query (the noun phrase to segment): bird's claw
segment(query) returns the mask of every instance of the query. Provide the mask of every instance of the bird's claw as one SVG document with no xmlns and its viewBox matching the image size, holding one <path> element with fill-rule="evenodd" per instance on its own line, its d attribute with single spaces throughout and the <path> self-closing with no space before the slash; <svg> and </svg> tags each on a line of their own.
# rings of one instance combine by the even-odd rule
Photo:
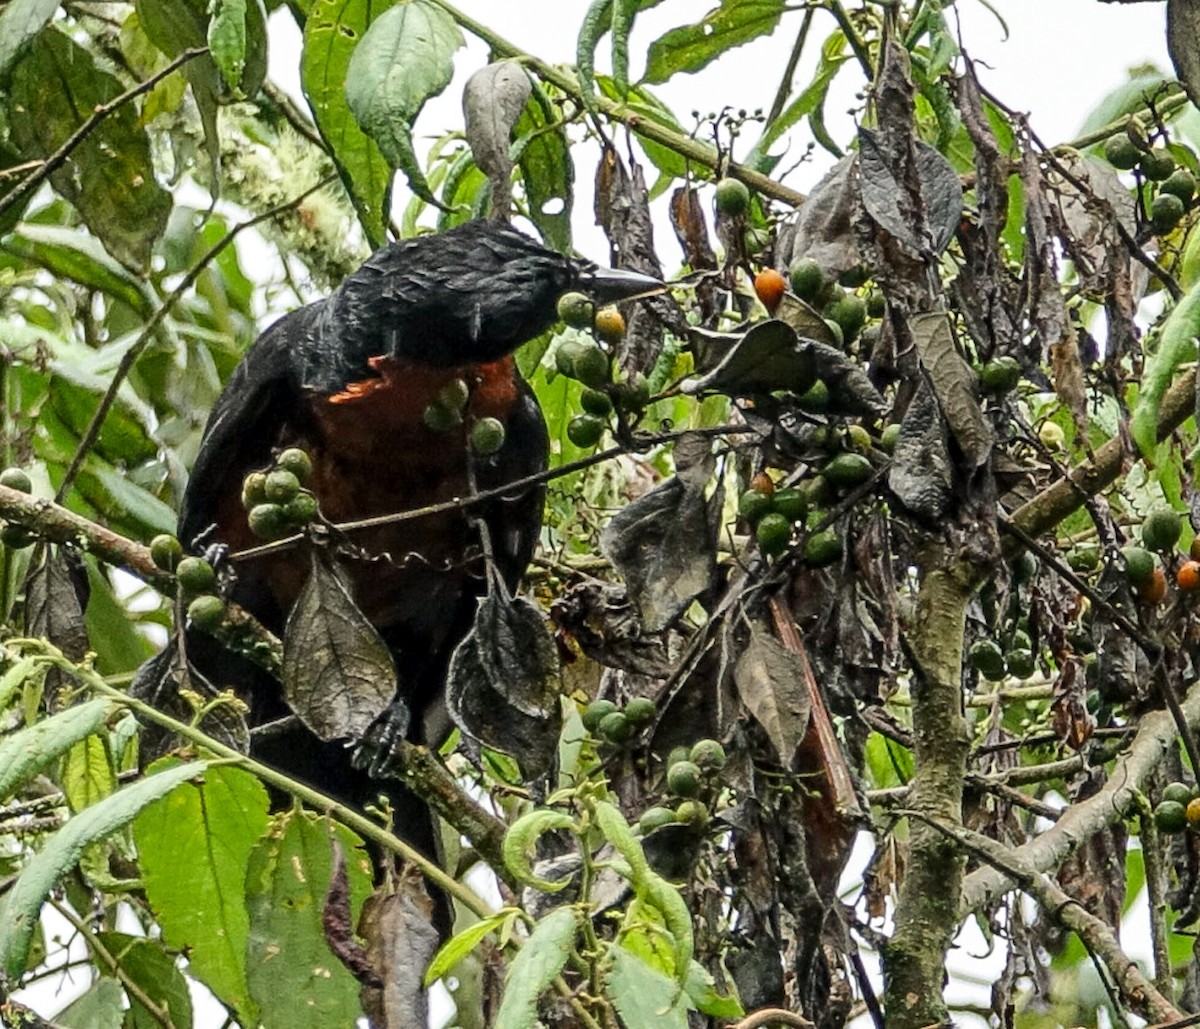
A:
<svg viewBox="0 0 1200 1029">
<path fill-rule="evenodd" d="M 374 721 L 358 744 L 352 757 L 352 763 L 355 768 L 366 771 L 373 778 L 385 778 L 391 776 L 395 768 L 400 744 L 406 738 L 411 721 L 411 712 L 405 701 L 397 700 L 388 706 Z"/>
</svg>

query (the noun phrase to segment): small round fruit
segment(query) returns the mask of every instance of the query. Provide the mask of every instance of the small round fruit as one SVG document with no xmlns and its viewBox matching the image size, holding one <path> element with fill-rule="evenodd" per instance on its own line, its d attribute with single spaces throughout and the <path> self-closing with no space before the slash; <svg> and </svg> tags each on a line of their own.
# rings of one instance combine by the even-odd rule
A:
<svg viewBox="0 0 1200 1029">
<path fill-rule="evenodd" d="M 1154 556 L 1148 551 L 1140 546 L 1130 545 L 1122 548 L 1120 552 L 1125 564 L 1126 576 L 1131 585 L 1140 586 L 1149 581 L 1153 574 L 1155 566 Z"/>
<path fill-rule="evenodd" d="M 247 511 L 259 504 L 266 503 L 266 485 L 267 473 L 263 471 L 254 471 L 247 474 L 244 479 L 241 496 L 243 506 Z"/>
<path fill-rule="evenodd" d="M 498 419 L 489 416 L 477 419 L 471 427 L 470 438 L 471 448 L 475 453 L 485 456 L 495 454 L 503 447 L 506 436 L 505 425 Z"/>
<path fill-rule="evenodd" d="M 774 479 L 765 471 L 760 471 L 753 475 L 749 483 L 750 488 L 769 497 L 773 497 L 776 489 Z"/>
<path fill-rule="evenodd" d="M 1159 186 L 1160 194 L 1170 194 L 1176 196 L 1185 204 L 1190 203 L 1196 192 L 1196 182 L 1192 173 L 1185 168 L 1179 168 Z"/>
<path fill-rule="evenodd" d="M 792 532 L 792 523 L 783 515 L 773 512 L 769 512 L 762 517 L 756 526 L 755 535 L 760 551 L 769 556 L 774 556 L 780 554 L 787 548 Z"/>
<path fill-rule="evenodd" d="M 738 505 L 738 515 L 751 524 L 756 524 L 761 518 L 772 510 L 773 504 L 771 497 L 755 489 L 748 489 L 741 494 Z"/>
<path fill-rule="evenodd" d="M 1176 169 L 1176 161 L 1168 149 L 1157 147 L 1140 156 L 1139 165 L 1143 175 L 1151 181 L 1166 181 Z"/>
<path fill-rule="evenodd" d="M 579 339 L 565 339 L 560 343 L 555 352 L 555 361 L 558 372 L 570 378 L 575 378 L 575 361 L 582 352 L 591 345 Z"/>
<path fill-rule="evenodd" d="M 707 823 L 708 813 L 706 806 L 702 803 L 695 800 L 685 800 L 676 807 L 675 812 L 676 821 L 688 825 L 701 827 Z"/>
<path fill-rule="evenodd" d="M 789 487 L 776 491 L 772 499 L 773 510 L 792 523 L 803 522 L 808 512 L 808 496 L 803 490 Z"/>
<path fill-rule="evenodd" d="M 1182 532 L 1182 522 L 1178 513 L 1169 507 L 1159 507 L 1152 510 L 1145 518 L 1142 525 L 1142 535 L 1143 545 L 1148 549 L 1161 552 L 1171 551 L 1176 545 Z"/>
<path fill-rule="evenodd" d="M 1105 159 L 1114 167 L 1120 170 L 1130 170 L 1134 168 L 1141 157 L 1141 153 L 1131 140 L 1122 132 L 1110 137 L 1105 141 L 1103 149 Z"/>
<path fill-rule="evenodd" d="M 1180 803 L 1186 807 L 1195 797 L 1195 792 L 1192 787 L 1182 782 L 1176 781 L 1167 785 L 1162 792 L 1162 800 Z"/>
<path fill-rule="evenodd" d="M 724 748 L 719 741 L 705 738 L 693 745 L 690 754 L 690 761 L 703 770 L 719 771 L 726 765 L 727 757 Z"/>
<path fill-rule="evenodd" d="M 211 594 L 204 594 L 193 599 L 187 607 L 187 617 L 190 623 L 200 630 L 207 632 L 212 632 L 219 628 L 225 618 L 225 603 L 218 597 Z"/>
<path fill-rule="evenodd" d="M 641 372 L 635 372 L 627 380 L 614 384 L 612 401 L 621 411 L 630 412 L 639 412 L 646 407 L 650 399 L 650 392 L 648 380 Z"/>
<path fill-rule="evenodd" d="M 1181 803 L 1163 800 L 1154 810 L 1155 823 L 1160 832 L 1171 834 L 1176 834 L 1184 831 L 1188 823 L 1186 807 Z"/>
<path fill-rule="evenodd" d="M 624 709 L 625 717 L 635 726 L 643 726 L 653 721 L 657 714 L 657 706 L 654 701 L 647 697 L 635 697 L 628 702 Z"/>
<path fill-rule="evenodd" d="M 183 558 L 179 563 L 176 570 L 176 574 L 179 585 L 187 592 L 193 594 L 208 593 L 215 584 L 215 573 L 211 564 L 205 559 L 193 556 Z"/>
<path fill-rule="evenodd" d="M 987 392 L 997 394 L 1007 393 L 1016 387 L 1020 380 L 1021 374 L 1021 367 L 1019 362 L 1011 356 L 1004 356 L 985 363 L 980 370 L 979 375 L 984 388 Z"/>
<path fill-rule="evenodd" d="M 1159 605 L 1165 600 L 1167 593 L 1167 584 L 1165 575 L 1160 567 L 1155 567 L 1151 578 L 1138 589 L 1139 600 L 1149 605 Z"/>
<path fill-rule="evenodd" d="M 1156 234 L 1163 235 L 1174 229 L 1179 223 L 1185 212 L 1185 202 L 1172 193 L 1161 193 L 1153 199 L 1151 206 L 1150 217 L 1152 226 Z"/>
<path fill-rule="evenodd" d="M 1101 559 L 1101 551 L 1098 545 L 1085 543 L 1074 546 L 1067 555 L 1068 564 L 1074 571 L 1087 572 L 1092 571 L 1099 567 Z"/>
<path fill-rule="evenodd" d="M 600 347 L 594 344 L 590 345 L 584 344 L 576 355 L 573 364 L 573 377 L 585 385 L 597 389 L 608 383 L 610 377 L 608 357 Z"/>
<path fill-rule="evenodd" d="M 584 412 L 599 417 L 606 418 L 613 411 L 613 404 L 607 392 L 586 387 L 581 391 L 580 404 Z"/>
<path fill-rule="evenodd" d="M 32 482 L 28 474 L 22 469 L 18 467 L 9 467 L 0 472 L 0 485 L 27 494 L 32 493 Z"/>
<path fill-rule="evenodd" d="M 727 217 L 737 217 L 745 214 L 749 207 L 750 195 L 748 187 L 739 180 L 726 176 L 717 182 L 715 194 L 715 204 L 717 212 Z"/>
<path fill-rule="evenodd" d="M 843 554 L 843 546 L 841 538 L 835 530 L 827 529 L 810 535 L 805 541 L 803 555 L 805 562 L 812 567 L 817 568 L 825 567 L 840 560 Z"/>
<path fill-rule="evenodd" d="M 668 755 L 666 766 L 668 769 L 681 761 L 688 761 L 690 756 L 690 747 L 680 745 L 672 748 Z"/>
<path fill-rule="evenodd" d="M 620 342 L 626 331 L 626 323 L 624 318 L 617 307 L 609 305 L 595 312 L 594 325 L 595 332 L 601 340 L 613 344 Z M 607 380 L 607 362 L 604 373 Z M 585 381 L 579 376 L 581 381 Z"/>
<path fill-rule="evenodd" d="M 811 413 L 823 413 L 827 411 L 829 406 L 829 394 L 827 385 L 819 379 L 803 394 L 797 398 L 797 404 L 804 410 Z"/>
<path fill-rule="evenodd" d="M 461 413 L 466 406 L 470 398 L 470 388 L 464 379 L 456 377 L 445 384 L 437 392 L 436 403 L 451 411 Z M 304 482 L 304 476 L 300 477 Z"/>
<path fill-rule="evenodd" d="M 283 515 L 287 522 L 294 526 L 301 526 L 306 525 L 318 515 L 318 503 L 316 497 L 310 492 L 303 490 L 283 506 Z"/>
<path fill-rule="evenodd" d="M 579 292 L 568 292 L 559 298 L 556 309 L 558 318 L 568 326 L 579 329 L 589 328 L 592 324 L 594 313 L 594 305 L 588 296 Z"/>
<path fill-rule="evenodd" d="M 662 806 L 655 806 L 644 811 L 639 818 L 638 825 L 644 835 L 666 825 L 674 824 L 678 821 L 675 810 Z"/>
<path fill-rule="evenodd" d="M 1200 589 L 1200 562 L 1193 560 L 1188 560 L 1181 565 L 1176 574 L 1176 584 L 1181 591 L 1188 592 L 1194 592 Z"/>
<path fill-rule="evenodd" d="M 572 444 L 580 448 L 589 448 L 595 445 L 600 439 L 607 426 L 604 420 L 593 415 L 587 414 L 582 414 L 572 418 L 567 427 L 567 435 Z"/>
<path fill-rule="evenodd" d="M 281 452 L 276 460 L 276 467 L 292 473 L 302 486 L 311 478 L 313 467 L 311 459 L 306 451 L 297 447 L 290 447 Z"/>
<path fill-rule="evenodd" d="M 1010 651 L 1005 657 L 1005 661 L 1009 673 L 1016 678 L 1024 680 L 1032 676 L 1036 670 L 1036 663 L 1032 652 L 1028 649 L 1021 648 Z"/>
<path fill-rule="evenodd" d="M 810 303 L 815 299 L 825 286 L 826 282 L 825 276 L 820 264 L 814 258 L 802 258 L 793 263 L 789 271 L 789 278 L 792 291 L 801 299 Z"/>
<path fill-rule="evenodd" d="M 850 425 L 846 429 L 846 440 L 849 446 L 854 449 L 864 451 L 871 449 L 872 445 L 872 440 L 870 434 L 862 425 L 855 423 Z"/>
<path fill-rule="evenodd" d="M 1066 442 L 1066 433 L 1062 426 L 1055 422 L 1048 420 L 1042 423 L 1038 430 L 1038 437 L 1043 446 L 1052 451 L 1064 449 Z"/>
<path fill-rule="evenodd" d="M 300 481 L 294 473 L 282 468 L 277 468 L 268 474 L 265 486 L 265 491 L 268 502 L 279 504 L 285 504 L 298 494 L 300 487 Z"/>
<path fill-rule="evenodd" d="M 292 533 L 294 526 L 287 516 L 284 505 L 265 503 L 254 506 L 248 514 L 248 523 L 251 530 L 256 536 L 267 541 L 279 539 Z"/>
<path fill-rule="evenodd" d="M 38 541 L 38 537 L 28 529 L 16 524 L 3 524 L 3 528 L 0 528 L 0 544 L 10 549 L 15 550 L 23 549 L 31 546 Z"/>
<path fill-rule="evenodd" d="M 620 711 L 612 711 L 602 718 L 597 727 L 598 734 L 613 743 L 625 743 L 632 737 L 634 728 L 625 714 Z"/>
<path fill-rule="evenodd" d="M 585 707 L 582 713 L 582 721 L 585 728 L 590 732 L 595 733 L 604 717 L 618 710 L 616 704 L 606 699 L 599 699 L 591 702 Z"/>
<path fill-rule="evenodd" d="M 824 321 L 830 333 L 832 340 L 831 344 L 839 348 L 844 346 L 845 342 L 845 336 L 840 324 L 831 318 L 825 318 Z"/>
<path fill-rule="evenodd" d="M 870 462 L 864 455 L 856 453 L 845 453 L 837 456 L 822 468 L 820 475 L 833 485 L 840 488 L 849 488 L 862 484 L 873 474 L 873 468 Z"/>
<path fill-rule="evenodd" d="M 968 657 L 974 667 L 989 680 L 997 681 L 1003 679 L 1007 672 L 1003 653 L 999 645 L 992 639 L 984 638 L 974 642 L 968 652 Z"/>
<path fill-rule="evenodd" d="M 461 413 L 446 407 L 440 403 L 434 402 L 427 406 L 423 414 L 423 423 L 427 428 L 436 433 L 444 433 L 452 431 L 460 427 L 463 421 Z"/>
<path fill-rule="evenodd" d="M 767 268 L 762 270 L 755 276 L 753 284 L 757 296 L 769 313 L 773 314 L 777 308 L 786 290 L 787 284 L 782 274 L 773 268 Z"/>
<path fill-rule="evenodd" d="M 175 570 L 183 556 L 183 549 L 179 540 L 171 534 L 160 534 L 151 540 L 150 549 L 151 559 L 156 567 L 164 571 L 171 572 Z"/>
<path fill-rule="evenodd" d="M 826 312 L 827 317 L 837 323 L 842 332 L 843 340 L 849 342 L 857 338 L 868 318 L 866 302 L 855 294 L 846 294 L 831 305 Z"/>
<path fill-rule="evenodd" d="M 1186 818 L 1189 825 L 1194 827 L 1200 824 L 1200 798 L 1194 798 L 1189 801 L 1185 807 Z"/>
<path fill-rule="evenodd" d="M 883 430 L 881 435 L 879 444 L 881 449 L 887 453 L 893 453 L 900 436 L 901 431 L 901 427 L 900 423 L 889 423 Z"/>
<path fill-rule="evenodd" d="M 699 795 L 703 776 L 702 770 L 690 760 L 676 762 L 669 768 L 667 776 L 667 784 L 670 791 L 675 795 L 686 798 L 691 798 Z"/>
</svg>

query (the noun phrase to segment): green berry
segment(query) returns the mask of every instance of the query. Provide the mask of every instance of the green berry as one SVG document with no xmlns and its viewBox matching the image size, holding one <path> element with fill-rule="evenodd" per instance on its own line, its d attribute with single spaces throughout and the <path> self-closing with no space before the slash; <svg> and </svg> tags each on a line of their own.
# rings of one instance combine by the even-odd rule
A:
<svg viewBox="0 0 1200 1029">
<path fill-rule="evenodd" d="M 164 571 L 170 572 L 175 571 L 183 555 L 183 548 L 180 542 L 175 536 L 168 534 L 160 534 L 151 541 L 150 548 L 151 558 L 156 567 Z"/>
<path fill-rule="evenodd" d="M 215 584 L 215 573 L 211 564 L 205 559 L 198 557 L 185 557 L 179 563 L 176 570 L 176 577 L 181 588 L 186 592 L 192 594 L 200 594 L 209 592 Z"/>
<path fill-rule="evenodd" d="M 792 291 L 801 299 L 811 304 L 826 285 L 826 278 L 820 264 L 814 258 L 802 258 L 793 263 L 789 271 L 789 278 Z"/>
<path fill-rule="evenodd" d="M 826 309 L 826 316 L 837 324 L 841 330 L 843 341 L 850 342 L 857 338 L 866 322 L 868 315 L 866 301 L 854 294 L 847 294 L 837 300 Z"/>
<path fill-rule="evenodd" d="M 1162 792 L 1162 800 L 1178 803 L 1186 807 L 1196 795 L 1192 787 L 1182 782 L 1175 781 L 1167 785 Z"/>
<path fill-rule="evenodd" d="M 606 699 L 599 699 L 591 702 L 586 706 L 582 714 L 582 721 L 585 728 L 592 733 L 596 733 L 603 718 L 618 710 L 616 704 Z"/>
<path fill-rule="evenodd" d="M 1003 652 L 999 646 L 994 640 L 985 638 L 975 641 L 969 650 L 968 655 L 973 666 L 988 679 L 994 681 L 1002 680 L 1007 673 Z"/>
<path fill-rule="evenodd" d="M 692 798 L 699 794 L 703 777 L 702 770 L 694 763 L 689 760 L 677 762 L 669 768 L 667 776 L 667 784 L 669 789 L 673 794 L 685 798 Z"/>
<path fill-rule="evenodd" d="M 17 524 L 5 523 L 0 530 L 0 543 L 9 549 L 16 550 L 27 548 L 37 542 L 38 537 L 28 529 Z"/>
<path fill-rule="evenodd" d="M 1005 657 L 1005 661 L 1009 673 L 1016 678 L 1024 680 L 1032 676 L 1036 670 L 1036 663 L 1032 652 L 1028 649 L 1021 648 L 1010 651 Z"/>
<path fill-rule="evenodd" d="M 889 423 L 883 430 L 880 439 L 880 449 L 890 454 L 894 452 L 897 443 L 901 432 L 901 423 Z"/>
<path fill-rule="evenodd" d="M 597 728 L 599 735 L 613 743 L 625 743 L 632 737 L 634 728 L 625 714 L 620 711 L 612 711 L 601 719 Z"/>
<path fill-rule="evenodd" d="M 293 524 L 287 516 L 285 507 L 278 504 L 265 503 L 254 506 L 248 513 L 248 523 L 251 530 L 256 536 L 267 541 L 279 539 L 291 534 L 294 530 Z"/>
<path fill-rule="evenodd" d="M 835 530 L 828 529 L 812 534 L 806 539 L 803 550 L 803 556 L 806 563 L 812 567 L 817 568 L 825 567 L 839 561 L 843 554 L 843 546 L 841 538 Z"/>
<path fill-rule="evenodd" d="M 1141 156 L 1139 163 L 1142 173 L 1146 178 L 1152 181 L 1166 181 L 1176 169 L 1176 161 L 1168 149 L 1160 147 L 1156 147 Z"/>
<path fill-rule="evenodd" d="M 32 482 L 28 474 L 22 469 L 18 467 L 9 467 L 0 472 L 0 485 L 27 494 L 32 493 Z"/>
<path fill-rule="evenodd" d="M 780 554 L 787 548 L 792 532 L 792 523 L 783 515 L 773 512 L 769 512 L 762 517 L 756 526 L 755 535 L 759 548 L 765 555 L 772 556 Z"/>
<path fill-rule="evenodd" d="M 313 468 L 312 462 L 307 452 L 300 448 L 290 447 L 281 452 L 275 462 L 276 468 L 290 472 L 295 476 L 300 485 L 304 485 L 311 476 Z"/>
<path fill-rule="evenodd" d="M 608 357 L 600 347 L 594 344 L 590 345 L 585 344 L 575 357 L 573 367 L 573 377 L 585 385 L 597 389 L 609 382 L 610 378 Z"/>
<path fill-rule="evenodd" d="M 589 414 L 582 414 L 572 418 L 567 427 L 567 435 L 572 444 L 583 449 L 589 448 L 598 443 L 607 425 L 605 420 Z"/>
<path fill-rule="evenodd" d="M 283 506 L 283 515 L 287 522 L 294 526 L 301 526 L 306 525 L 318 515 L 318 503 L 315 496 L 307 491 L 301 491 Z"/>
<path fill-rule="evenodd" d="M 646 697 L 635 697 L 629 701 L 625 707 L 624 712 L 630 723 L 636 726 L 646 725 L 653 721 L 657 714 L 657 706 L 654 701 Z"/>
<path fill-rule="evenodd" d="M 1196 182 L 1192 173 L 1185 168 L 1178 168 L 1159 187 L 1160 194 L 1168 194 L 1176 196 L 1185 204 L 1190 203 L 1196 192 Z"/>
<path fill-rule="evenodd" d="M 1168 834 L 1182 833 L 1187 828 L 1187 810 L 1185 805 L 1172 801 L 1164 800 L 1155 808 L 1154 815 L 1156 826 L 1162 832 Z"/>
<path fill-rule="evenodd" d="M 1103 148 L 1105 159 L 1114 167 L 1120 170 L 1131 170 L 1136 166 L 1141 156 L 1141 151 L 1134 144 L 1125 133 L 1119 133 L 1105 140 Z"/>
<path fill-rule="evenodd" d="M 672 748 L 668 755 L 666 766 L 668 769 L 681 761 L 688 761 L 690 757 L 690 747 L 680 745 Z"/>
<path fill-rule="evenodd" d="M 1152 226 L 1156 234 L 1165 235 L 1177 226 L 1185 213 L 1185 202 L 1172 193 L 1161 192 L 1154 199 L 1151 205 L 1150 216 Z"/>
<path fill-rule="evenodd" d="M 423 423 L 430 430 L 437 433 L 444 433 L 452 431 L 460 427 L 463 421 L 461 412 L 446 407 L 440 403 L 434 402 L 427 406 L 423 414 Z"/>
<path fill-rule="evenodd" d="M 804 410 L 810 413 L 823 413 L 827 411 L 829 406 L 829 394 L 827 385 L 819 379 L 803 394 L 797 398 L 798 405 Z"/>
<path fill-rule="evenodd" d="M 296 496 L 300 489 L 300 482 L 298 478 L 293 472 L 281 468 L 277 468 L 268 473 L 265 486 L 265 491 L 268 502 L 279 504 L 285 504 Z"/>
<path fill-rule="evenodd" d="M 243 507 L 248 510 L 259 504 L 266 503 L 266 485 L 267 473 L 263 471 L 252 471 L 244 477 L 241 496 Z"/>
<path fill-rule="evenodd" d="M 211 594 L 204 594 L 192 600 L 187 609 L 187 617 L 190 623 L 200 630 L 211 633 L 218 629 L 224 620 L 225 612 L 225 603 L 218 597 Z"/>
<path fill-rule="evenodd" d="M 716 183 L 715 202 L 716 210 L 722 215 L 729 217 L 737 217 L 745 214 L 749 207 L 750 195 L 748 187 L 736 178 L 724 177 Z"/>
<path fill-rule="evenodd" d="M 558 318 L 570 327 L 580 329 L 590 328 L 594 317 L 594 307 L 590 298 L 585 294 L 578 292 L 568 292 L 558 299 L 556 311 Z"/>
<path fill-rule="evenodd" d="M 456 377 L 448 382 L 439 389 L 436 398 L 436 403 L 450 411 L 461 413 L 466 406 L 470 396 L 470 390 L 465 380 Z"/>
<path fill-rule="evenodd" d="M 822 468 L 820 474 L 832 485 L 839 488 L 851 488 L 867 481 L 873 473 L 873 467 L 867 457 L 857 453 L 843 453 L 834 458 Z"/>
<path fill-rule="evenodd" d="M 777 490 L 771 499 L 772 507 L 774 511 L 792 523 L 802 522 L 808 513 L 808 496 L 803 490 L 791 487 Z"/>
<path fill-rule="evenodd" d="M 676 821 L 688 825 L 702 827 L 708 821 L 708 812 L 705 805 L 695 800 L 685 800 L 677 806 L 674 813 Z"/>
<path fill-rule="evenodd" d="M 988 362 L 983 365 L 979 372 L 981 381 L 985 390 L 990 393 L 998 394 L 1007 393 L 1016 387 L 1020 380 L 1021 374 L 1021 365 L 1014 357 L 1004 356 Z"/>
<path fill-rule="evenodd" d="M 568 338 L 561 342 L 555 352 L 555 359 L 556 367 L 559 373 L 569 378 L 575 378 L 575 363 L 579 355 L 591 344 L 577 338 Z M 588 323 L 590 327 L 590 317 Z"/>
<path fill-rule="evenodd" d="M 471 428 L 470 440 L 472 449 L 475 453 L 486 456 L 497 453 L 504 445 L 506 434 L 505 426 L 501 421 L 493 417 L 483 417 L 474 422 Z"/>
<path fill-rule="evenodd" d="M 761 518 L 772 510 L 773 504 L 772 497 L 752 488 L 744 491 L 739 498 L 738 513 L 740 517 L 753 525 L 757 523 Z"/>
<path fill-rule="evenodd" d="M 701 769 L 717 771 L 724 767 L 727 759 L 725 750 L 718 740 L 711 739 L 702 739 L 693 746 L 690 752 L 690 761 Z"/>
<path fill-rule="evenodd" d="M 612 411 L 613 405 L 609 395 L 603 391 L 586 387 L 581 391 L 580 404 L 584 412 L 602 418 L 607 418 Z"/>
<path fill-rule="evenodd" d="M 1178 513 L 1169 507 L 1160 507 L 1151 511 L 1144 520 L 1142 526 L 1142 538 L 1144 546 L 1149 550 L 1163 552 L 1171 551 L 1177 544 L 1182 532 L 1182 521 Z"/>
<path fill-rule="evenodd" d="M 662 806 L 656 806 L 648 809 L 639 817 L 638 825 L 644 835 L 666 825 L 677 823 L 676 811 Z"/>
</svg>

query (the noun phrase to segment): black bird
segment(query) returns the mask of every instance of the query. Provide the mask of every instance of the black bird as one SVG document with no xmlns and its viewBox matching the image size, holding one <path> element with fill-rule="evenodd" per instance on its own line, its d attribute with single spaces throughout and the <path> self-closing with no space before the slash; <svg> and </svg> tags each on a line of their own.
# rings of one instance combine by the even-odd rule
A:
<svg viewBox="0 0 1200 1029">
<path fill-rule="evenodd" d="M 511 352 L 553 325 L 557 300 L 566 290 L 582 290 L 602 304 L 659 286 L 646 276 L 607 269 L 548 250 L 511 227 L 475 221 L 439 234 L 392 243 L 375 253 L 331 295 L 282 317 L 249 348 L 212 410 L 180 509 L 179 537 L 189 550 L 220 543 L 234 553 L 261 543 L 250 530 L 240 494 L 246 474 L 268 466 L 283 447 L 303 447 L 313 460 L 311 487 L 327 520 L 337 523 L 414 509 L 468 494 L 468 446 L 463 428 L 439 433 L 425 426 L 424 413 L 447 383 L 460 378 L 470 386 L 469 416 L 498 418 L 506 429 L 503 446 L 492 458 L 476 461 L 477 488 L 486 491 L 545 469 L 548 457 L 547 430 L 533 393 L 517 371 Z M 424 716 L 441 692 L 451 653 L 471 627 L 477 600 L 486 586 L 477 533 L 461 510 L 355 533 L 352 542 L 363 554 L 338 557 L 356 603 L 392 650 L 400 676 L 396 709 L 412 715 L 409 738 L 422 740 Z M 384 792 L 411 810 L 413 800 L 393 784 L 383 784 L 353 764 L 353 740 L 324 742 L 296 722 L 281 732 L 251 734 L 253 755 L 356 807 Z M 308 556 L 293 549 L 267 558 L 237 562 L 230 597 L 278 635 L 309 572 Z M 193 669 L 218 688 L 234 687 L 248 705 L 251 729 L 290 715 L 279 685 L 202 633 L 188 630 L 185 650 Z M 496 569 L 512 590 L 530 559 L 540 530 L 544 490 L 536 488 L 479 509 L 489 528 Z M 171 656 L 165 652 L 140 678 L 142 692 L 158 689 Z M 405 832 L 401 811 L 396 825 L 416 846 L 428 845 L 423 832 Z"/>
</svg>

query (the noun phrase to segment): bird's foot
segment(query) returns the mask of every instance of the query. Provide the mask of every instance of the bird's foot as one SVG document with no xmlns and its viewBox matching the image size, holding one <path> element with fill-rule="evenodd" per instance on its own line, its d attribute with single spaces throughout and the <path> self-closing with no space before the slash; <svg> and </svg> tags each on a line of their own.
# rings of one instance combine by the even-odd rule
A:
<svg viewBox="0 0 1200 1029">
<path fill-rule="evenodd" d="M 354 752 L 352 762 L 355 768 L 366 771 L 372 778 L 385 778 L 391 776 L 395 769 L 400 744 L 406 739 L 411 722 L 411 712 L 404 700 L 395 700 L 381 713 L 367 730 Z"/>
</svg>

